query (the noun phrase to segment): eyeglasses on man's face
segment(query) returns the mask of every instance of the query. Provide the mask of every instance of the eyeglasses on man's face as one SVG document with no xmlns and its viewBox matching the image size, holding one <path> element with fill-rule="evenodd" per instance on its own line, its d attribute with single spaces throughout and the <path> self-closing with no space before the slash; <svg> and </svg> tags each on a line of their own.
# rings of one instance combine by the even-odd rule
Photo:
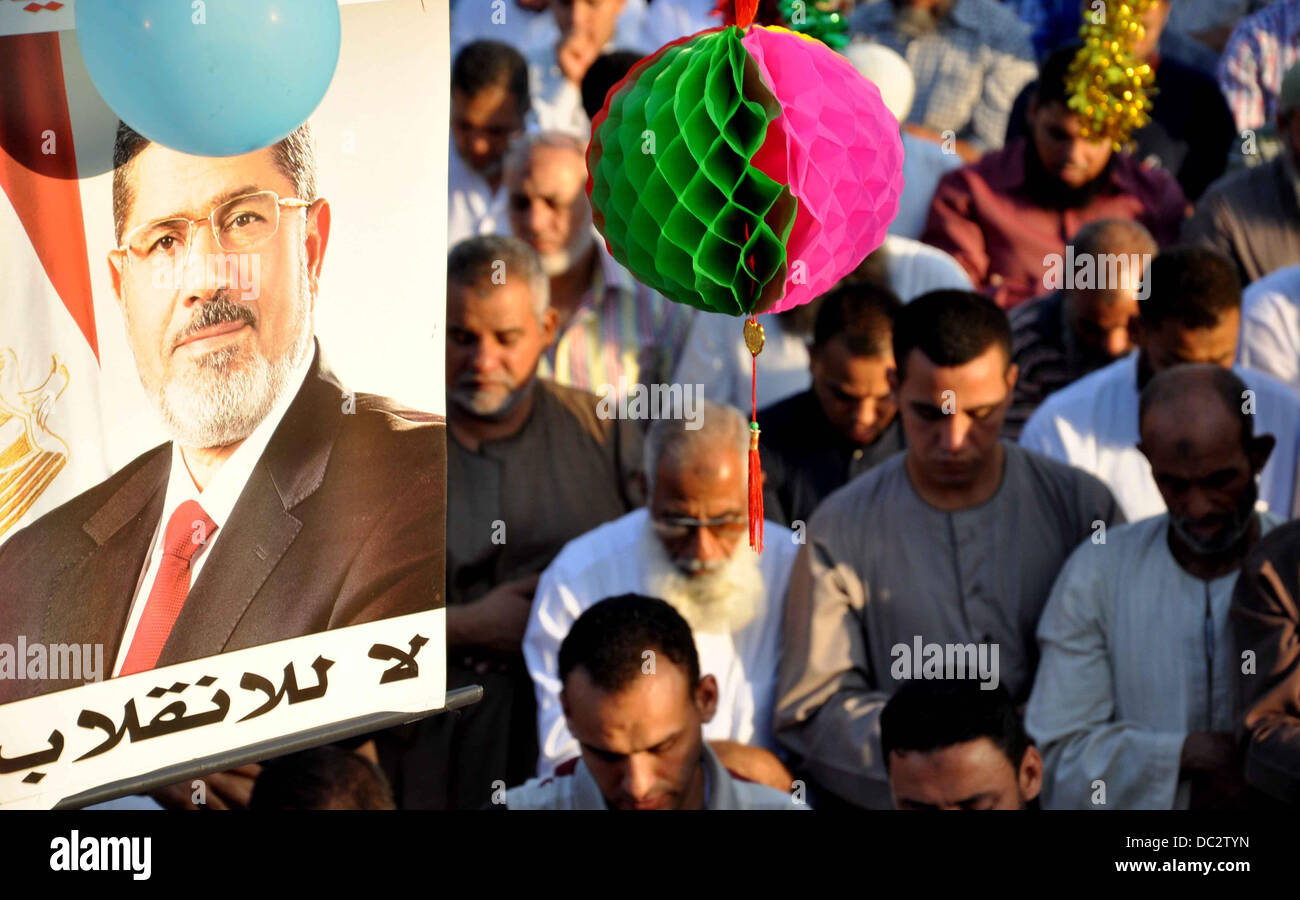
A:
<svg viewBox="0 0 1300 900">
<path fill-rule="evenodd" d="M 219 248 L 227 252 L 244 252 L 254 249 L 269 240 L 278 230 L 281 207 L 302 208 L 310 206 L 312 202 L 296 198 L 280 198 L 274 191 L 266 190 L 230 199 L 216 206 L 207 216 L 196 219 L 173 217 L 142 224 L 127 234 L 118 250 L 139 261 L 184 260 L 193 241 L 195 227 L 208 223 Z"/>
<path fill-rule="evenodd" d="M 657 534 L 662 538 L 668 540 L 678 540 L 686 538 L 699 529 L 709 529 L 715 536 L 731 538 L 745 531 L 748 526 L 748 517 L 743 515 L 730 515 L 707 519 L 679 516 L 667 516 L 652 518 L 652 524 Z"/>
</svg>

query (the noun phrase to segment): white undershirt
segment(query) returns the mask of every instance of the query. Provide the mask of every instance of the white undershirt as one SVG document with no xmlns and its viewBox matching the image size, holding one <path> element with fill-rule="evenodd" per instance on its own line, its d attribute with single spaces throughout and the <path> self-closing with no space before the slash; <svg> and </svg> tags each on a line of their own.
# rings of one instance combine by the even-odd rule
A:
<svg viewBox="0 0 1300 900">
<path fill-rule="evenodd" d="M 206 488 L 200 491 L 191 476 L 179 446 L 172 441 L 172 458 L 163 512 L 156 527 L 146 565 L 137 584 L 123 639 L 120 645 L 112 675 L 117 678 L 124 663 L 164 555 L 163 540 L 167 524 L 175 510 L 186 500 L 196 500 L 217 527 L 213 535 L 200 545 L 190 564 L 190 585 L 194 585 L 212 547 L 223 536 L 225 526 L 255 467 L 288 408 L 298 393 L 310 368 L 314 353 L 307 352 L 303 361 L 291 374 L 284 391 L 270 412 L 228 459 L 213 473 Z"/>
</svg>

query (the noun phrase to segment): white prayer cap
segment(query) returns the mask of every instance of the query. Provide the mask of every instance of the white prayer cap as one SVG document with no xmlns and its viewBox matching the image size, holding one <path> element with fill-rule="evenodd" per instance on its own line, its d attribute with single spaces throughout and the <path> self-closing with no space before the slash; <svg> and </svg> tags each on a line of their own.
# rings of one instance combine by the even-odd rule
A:
<svg viewBox="0 0 1300 900">
<path fill-rule="evenodd" d="M 900 123 L 907 118 L 913 103 L 915 88 L 914 77 L 906 60 L 895 51 L 881 44 L 864 41 L 854 41 L 843 52 L 846 57 L 862 75 L 878 87 L 885 105 Z"/>
</svg>

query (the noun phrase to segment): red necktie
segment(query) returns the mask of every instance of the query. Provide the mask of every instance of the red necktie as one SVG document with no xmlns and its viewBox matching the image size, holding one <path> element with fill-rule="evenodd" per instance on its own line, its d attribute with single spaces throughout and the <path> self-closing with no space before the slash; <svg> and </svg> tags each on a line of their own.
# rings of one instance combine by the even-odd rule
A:
<svg viewBox="0 0 1300 900">
<path fill-rule="evenodd" d="M 195 500 L 187 500 L 178 507 L 168 521 L 163 540 L 163 556 L 120 674 L 125 675 L 154 668 L 183 605 L 190 586 L 190 562 L 201 546 L 211 538 L 217 527 Z"/>
</svg>

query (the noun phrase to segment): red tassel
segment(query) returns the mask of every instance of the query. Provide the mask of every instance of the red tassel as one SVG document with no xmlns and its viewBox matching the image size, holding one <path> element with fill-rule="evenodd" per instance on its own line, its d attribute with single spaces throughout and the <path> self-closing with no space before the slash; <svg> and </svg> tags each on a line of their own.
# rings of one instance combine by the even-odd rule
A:
<svg viewBox="0 0 1300 900">
<path fill-rule="evenodd" d="M 739 28 L 746 29 L 753 23 L 758 5 L 759 0 L 736 0 L 736 23 Z"/>
<path fill-rule="evenodd" d="M 751 345 L 752 357 L 751 382 L 751 432 L 748 465 L 748 517 L 750 545 L 756 552 L 761 552 L 763 548 L 764 515 L 763 486 L 759 445 L 760 431 L 756 418 L 756 366 L 757 354 Z M 751 316 L 749 322 L 753 329 L 761 335 L 761 329 L 755 317 Z"/>
<path fill-rule="evenodd" d="M 759 446 L 759 430 L 756 423 L 751 423 L 751 439 L 748 463 L 748 514 L 750 545 L 756 552 L 762 552 L 763 548 L 764 515 L 763 484 Z"/>
</svg>

